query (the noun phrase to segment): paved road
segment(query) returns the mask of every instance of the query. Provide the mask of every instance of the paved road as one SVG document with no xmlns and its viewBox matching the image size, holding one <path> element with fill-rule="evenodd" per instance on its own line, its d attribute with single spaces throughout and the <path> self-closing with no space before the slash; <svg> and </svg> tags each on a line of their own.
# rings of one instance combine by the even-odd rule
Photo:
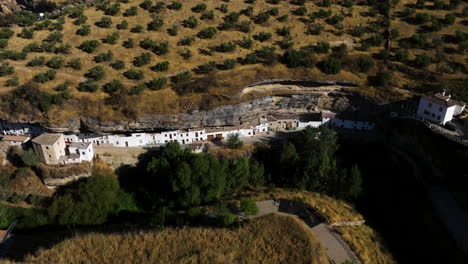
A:
<svg viewBox="0 0 468 264">
<path fill-rule="evenodd" d="M 265 201 L 260 201 L 256 203 L 259 210 L 256 216 L 257 217 L 276 212 L 280 212 L 292 215 L 297 216 L 307 224 L 311 229 L 311 230 L 314 235 L 326 249 L 328 257 L 332 263 L 340 264 L 347 260 L 350 260 L 357 264 L 361 264 L 356 255 L 341 237 L 325 224 L 323 220 L 318 216 L 311 213 L 306 213 L 303 208 L 296 203 L 291 201 L 282 200 L 278 202 L 274 202 L 273 200 L 267 200 Z"/>
</svg>

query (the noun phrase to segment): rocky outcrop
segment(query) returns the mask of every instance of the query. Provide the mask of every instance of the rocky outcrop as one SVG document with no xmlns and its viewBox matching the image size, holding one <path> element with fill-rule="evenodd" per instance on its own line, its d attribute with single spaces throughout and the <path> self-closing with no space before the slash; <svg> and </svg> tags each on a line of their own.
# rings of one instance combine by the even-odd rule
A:
<svg viewBox="0 0 468 264">
<path fill-rule="evenodd" d="M 16 0 L 1 0 L 0 3 L 0 14 L 10 14 L 21 10 L 25 7 Z"/>
<path fill-rule="evenodd" d="M 207 111 L 194 111 L 190 113 L 172 114 L 146 115 L 136 121 L 124 122 L 102 122 L 97 120 L 84 117 L 80 119 L 72 120 L 66 125 L 48 127 L 52 130 L 59 132 L 84 130 L 96 132 L 115 132 L 169 130 L 203 127 L 210 127 L 233 126 L 247 124 L 257 120 L 261 117 L 273 112 L 286 112 L 290 113 L 313 112 L 328 110 L 335 112 L 341 112 L 350 108 L 359 108 L 363 104 L 369 104 L 373 103 L 360 95 L 343 90 L 338 90 L 327 94 L 319 93 L 312 93 L 285 95 L 268 96 L 250 100 L 242 103 L 217 107 Z"/>
</svg>

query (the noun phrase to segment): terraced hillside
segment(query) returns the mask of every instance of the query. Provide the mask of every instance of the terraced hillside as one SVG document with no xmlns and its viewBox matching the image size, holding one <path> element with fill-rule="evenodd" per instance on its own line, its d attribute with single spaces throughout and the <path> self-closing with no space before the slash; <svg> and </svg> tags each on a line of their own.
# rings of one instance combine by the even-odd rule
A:
<svg viewBox="0 0 468 264">
<path fill-rule="evenodd" d="M 5 28 L 0 31 L 0 57 L 2 61 L 0 69 L 0 93 L 3 97 L 0 117 L 46 120 L 57 124 L 80 115 L 102 120 L 137 119 L 146 114 L 177 113 L 209 108 L 221 104 L 236 103 L 243 86 L 256 81 L 274 78 L 303 78 L 327 80 L 347 80 L 362 85 L 358 90 L 383 101 L 395 100 L 404 94 L 400 88 L 416 92 L 430 92 L 446 86 L 468 102 L 468 93 L 462 89 L 466 84 L 466 50 L 468 46 L 468 7 L 465 1 L 391 0 L 388 5 L 379 1 L 343 1 L 265 0 L 179 1 L 124 0 L 120 1 L 99 1 L 67 8 L 58 13 L 48 15 L 48 19 L 32 23 L 35 15 L 23 14 L 15 22 L 19 27 Z"/>
</svg>

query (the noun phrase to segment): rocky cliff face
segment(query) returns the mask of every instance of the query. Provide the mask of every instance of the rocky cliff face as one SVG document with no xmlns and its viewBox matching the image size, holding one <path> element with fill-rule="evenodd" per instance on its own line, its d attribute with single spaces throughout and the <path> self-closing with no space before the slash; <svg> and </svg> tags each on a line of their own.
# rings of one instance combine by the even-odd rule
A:
<svg viewBox="0 0 468 264">
<path fill-rule="evenodd" d="M 145 115 L 139 120 L 128 122 L 100 122 L 94 119 L 84 118 L 73 120 L 66 124 L 49 128 L 55 131 L 70 131 L 87 130 L 95 132 L 141 131 L 168 130 L 204 127 L 234 126 L 239 125 L 248 124 L 271 112 L 283 112 L 292 113 L 315 112 L 325 110 L 329 110 L 335 112 L 341 112 L 350 108 L 359 108 L 359 105 L 365 103 L 371 103 L 359 95 L 341 90 L 337 90 L 327 94 L 319 93 L 315 93 L 275 96 L 268 96 L 233 105 L 229 105 L 218 107 L 208 111 L 195 111 L 191 113 L 160 115 Z"/>
<path fill-rule="evenodd" d="M 0 15 L 5 14 L 10 14 L 14 12 L 19 11 L 25 7 L 18 2 L 20 1 L 14 0 L 1 0 L 0 3 Z"/>
</svg>

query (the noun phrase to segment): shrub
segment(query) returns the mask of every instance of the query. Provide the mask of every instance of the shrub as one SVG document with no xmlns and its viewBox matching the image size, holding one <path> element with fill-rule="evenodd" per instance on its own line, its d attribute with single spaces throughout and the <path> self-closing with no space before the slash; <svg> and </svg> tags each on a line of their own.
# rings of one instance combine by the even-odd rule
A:
<svg viewBox="0 0 468 264">
<path fill-rule="evenodd" d="M 108 50 L 108 51 L 104 53 L 104 52 L 99 53 L 98 55 L 94 57 L 94 61 L 97 63 L 105 62 L 108 61 L 112 60 L 113 56 L 113 55 L 112 51 Z"/>
<path fill-rule="evenodd" d="M 453 25 L 455 23 L 456 17 L 453 13 L 448 13 L 450 14 L 446 14 L 444 18 L 443 23 L 447 25 Z"/>
<path fill-rule="evenodd" d="M 195 28 L 198 24 L 198 20 L 193 16 L 188 17 L 187 19 L 183 20 L 183 26 L 189 28 Z"/>
<path fill-rule="evenodd" d="M 78 87 L 77 89 L 81 92 L 96 92 L 98 89 L 98 84 L 93 80 L 86 80 L 88 81 L 81 82 Z"/>
<path fill-rule="evenodd" d="M 210 61 L 209 63 L 198 66 L 194 71 L 198 74 L 207 74 L 215 70 L 216 68 L 216 63 L 214 61 Z"/>
<path fill-rule="evenodd" d="M 192 53 L 189 49 L 184 49 L 186 50 L 180 53 L 180 55 L 185 59 L 189 59 L 192 55 Z"/>
<path fill-rule="evenodd" d="M 328 52 L 330 48 L 330 44 L 328 42 L 320 41 L 320 43 L 319 41 L 315 47 L 315 50 L 319 53 L 328 53 Z"/>
<path fill-rule="evenodd" d="M 395 57 L 396 60 L 402 62 L 406 62 L 408 59 L 409 55 L 407 50 L 405 49 L 398 49 L 395 53 L 394 57 Z"/>
<path fill-rule="evenodd" d="M 199 13 L 206 10 L 207 6 L 206 4 L 202 3 L 200 4 L 198 4 L 192 8 L 191 9 L 193 12 L 198 13 Z"/>
<path fill-rule="evenodd" d="M 41 66 L 45 64 L 45 57 L 43 56 L 39 56 L 41 57 L 35 57 L 28 62 L 27 65 L 28 66 L 33 67 L 37 66 Z"/>
<path fill-rule="evenodd" d="M 176 75 L 171 78 L 171 81 L 176 84 L 181 84 L 186 83 L 190 81 L 192 77 L 192 75 L 189 71 L 185 71 L 185 72 L 180 73 Z"/>
<path fill-rule="evenodd" d="M 141 25 L 137 25 L 129 31 L 133 32 L 131 33 L 141 33 L 143 30 L 143 26 Z"/>
<path fill-rule="evenodd" d="M 299 50 L 289 49 L 283 54 L 282 58 L 282 62 L 288 66 L 290 68 L 301 67 L 299 66 L 308 67 L 313 67 L 314 65 L 314 61 L 312 57 L 311 50 L 309 49 L 304 49 L 304 48 Z"/>
<path fill-rule="evenodd" d="M 213 47 L 209 48 L 212 50 L 219 52 L 231 52 L 235 50 L 237 45 L 235 43 L 231 42 L 224 42 L 226 43 L 221 43 L 220 45 Z"/>
<path fill-rule="evenodd" d="M 49 67 L 55 69 L 59 69 L 63 66 L 64 62 L 63 58 L 58 56 L 55 56 L 49 60 L 46 64 Z"/>
<path fill-rule="evenodd" d="M 117 24 L 116 27 L 119 31 L 120 30 L 127 29 L 128 27 L 128 22 L 126 20 L 122 20 L 121 23 Z"/>
<path fill-rule="evenodd" d="M 414 66 L 420 68 L 425 68 L 431 64 L 432 62 L 432 58 L 428 56 L 423 54 L 418 54 L 420 55 L 416 55 L 415 59 L 413 61 Z"/>
<path fill-rule="evenodd" d="M 107 93 L 111 94 L 117 91 L 124 89 L 124 87 L 122 83 L 118 80 L 112 80 L 112 81 L 105 84 L 104 84 L 102 88 L 105 93 Z"/>
<path fill-rule="evenodd" d="M 129 95 L 138 95 L 146 88 L 146 84 L 142 83 L 139 84 L 133 87 L 129 90 Z"/>
<path fill-rule="evenodd" d="M 0 67 L 0 77 L 6 76 L 14 73 L 14 66 L 11 66 L 10 63 L 6 62 L 4 63 L 2 63 Z"/>
<path fill-rule="evenodd" d="M 123 42 L 123 47 L 128 48 L 126 49 L 134 48 L 134 40 L 133 38 L 129 38 L 129 39 Z"/>
<path fill-rule="evenodd" d="M 270 17 L 270 16 L 269 12 L 262 12 L 258 14 L 258 15 L 254 17 L 254 20 L 253 18 L 254 23 L 258 24 L 262 24 L 267 22 Z"/>
<path fill-rule="evenodd" d="M 115 62 L 110 64 L 111 67 L 116 70 L 120 70 L 125 68 L 125 63 L 121 60 L 116 60 Z"/>
<path fill-rule="evenodd" d="M 242 64 L 256 64 L 258 62 L 257 57 L 255 53 L 250 53 L 246 55 L 241 61 Z"/>
<path fill-rule="evenodd" d="M 216 28 L 212 27 L 208 27 L 200 31 L 197 35 L 200 38 L 205 39 L 209 39 L 213 38 L 214 35 L 218 32 Z"/>
<path fill-rule="evenodd" d="M 232 134 L 228 136 L 227 141 L 227 147 L 231 149 L 238 149 L 242 148 L 243 144 L 243 143 L 239 138 L 239 134 L 235 133 L 237 134 Z"/>
<path fill-rule="evenodd" d="M 133 61 L 133 65 L 137 67 L 141 67 L 150 63 L 151 59 L 151 54 L 149 53 L 143 53 L 139 56 L 135 57 Z"/>
<path fill-rule="evenodd" d="M 114 32 L 110 34 L 106 36 L 106 37 L 103 42 L 109 44 L 116 44 L 116 43 L 119 38 L 119 34 L 116 32 Z"/>
<path fill-rule="evenodd" d="M 105 15 L 114 16 L 120 11 L 120 4 L 118 3 L 114 3 L 104 10 L 104 13 Z"/>
<path fill-rule="evenodd" d="M 251 22 L 249 21 L 243 21 L 236 25 L 237 30 L 238 30 L 242 32 L 247 33 L 251 32 L 252 28 L 251 27 Z"/>
<path fill-rule="evenodd" d="M 185 46 L 190 46 L 195 39 L 194 37 L 185 37 L 176 44 L 180 45 Z"/>
<path fill-rule="evenodd" d="M 254 200 L 249 198 L 245 198 L 241 200 L 240 205 L 241 208 L 244 215 L 247 216 L 247 217 L 256 215 L 258 213 L 258 209 L 256 204 Z"/>
<path fill-rule="evenodd" d="M 60 44 L 59 46 L 55 47 L 55 51 L 53 51 L 57 54 L 61 53 L 62 54 L 68 54 L 70 53 L 71 45 L 69 44 L 62 44 L 64 43 Z"/>
<path fill-rule="evenodd" d="M 6 81 L 5 85 L 8 87 L 18 86 L 19 84 L 19 77 L 16 75 L 13 76 L 9 79 Z"/>
<path fill-rule="evenodd" d="M 374 85 L 386 87 L 391 83 L 392 79 L 392 73 L 390 72 L 378 72 L 374 78 L 373 83 Z"/>
<path fill-rule="evenodd" d="M 105 72 L 103 67 L 101 66 L 96 66 L 92 68 L 84 75 L 87 78 L 95 81 L 99 81 L 103 79 L 105 75 Z"/>
<path fill-rule="evenodd" d="M 132 16 L 136 16 L 138 13 L 138 7 L 136 6 L 131 6 L 130 8 L 126 9 L 124 13 L 122 14 L 126 17 Z"/>
<path fill-rule="evenodd" d="M 23 28 L 21 32 L 17 35 L 20 37 L 26 39 L 32 39 L 33 37 L 34 30 L 33 29 Z"/>
<path fill-rule="evenodd" d="M 78 48 L 87 53 L 91 53 L 95 51 L 100 44 L 100 42 L 96 40 L 86 40 L 82 42 Z"/>
<path fill-rule="evenodd" d="M 163 89 L 166 85 L 167 84 L 167 80 L 165 77 L 161 77 L 159 78 L 155 78 L 150 81 L 145 86 L 151 90 L 159 90 Z"/>
<path fill-rule="evenodd" d="M 144 78 L 144 74 L 143 71 L 139 70 L 131 69 L 124 72 L 124 76 L 129 79 L 134 80 L 142 80 Z"/>
<path fill-rule="evenodd" d="M 214 18 L 214 11 L 212 10 L 209 11 L 201 15 L 200 19 L 203 20 L 213 20 Z"/>
<path fill-rule="evenodd" d="M 249 49 L 252 48 L 253 44 L 253 43 L 252 39 L 248 38 L 244 36 L 242 40 L 238 42 L 239 46 L 245 49 Z"/>
<path fill-rule="evenodd" d="M 78 17 L 77 16 L 76 20 L 73 21 L 73 24 L 76 25 L 81 25 L 87 22 L 88 18 L 86 16 L 82 15 Z"/>
<path fill-rule="evenodd" d="M 100 21 L 96 22 L 95 25 L 102 28 L 110 28 L 110 27 L 112 24 L 112 19 L 109 17 L 103 16 Z"/>
<path fill-rule="evenodd" d="M 52 42 L 61 42 L 63 37 L 63 34 L 60 32 L 56 31 L 51 33 L 46 37 L 45 41 Z"/>
<path fill-rule="evenodd" d="M 172 27 L 167 30 L 168 34 L 171 36 L 176 36 L 178 33 L 178 27 L 177 25 L 173 25 Z"/>
<path fill-rule="evenodd" d="M 55 91 L 62 92 L 68 90 L 68 88 L 72 83 L 72 82 L 67 80 L 67 81 L 64 82 L 54 88 Z"/>
<path fill-rule="evenodd" d="M 307 14 L 307 8 L 304 6 L 302 6 L 293 11 L 293 15 L 294 14 L 298 16 L 303 16 Z"/>
<path fill-rule="evenodd" d="M 236 66 L 237 62 L 235 59 L 225 59 L 222 64 L 221 69 L 226 70 L 232 69 Z"/>
<path fill-rule="evenodd" d="M 163 72 L 168 70 L 169 66 L 169 62 L 168 61 L 165 61 L 158 63 L 152 67 L 151 68 L 152 71 Z"/>
<path fill-rule="evenodd" d="M 68 61 L 68 62 L 66 66 L 67 67 L 69 67 L 76 70 L 81 70 L 81 59 L 79 58 L 75 58 Z"/>
<path fill-rule="evenodd" d="M 182 7 L 182 3 L 177 1 L 172 1 L 172 3 L 167 7 L 170 9 L 176 10 L 180 10 Z"/>
<path fill-rule="evenodd" d="M 263 42 L 269 40 L 272 36 L 272 34 L 268 32 L 259 32 L 259 34 L 253 36 L 254 38 L 255 39 L 261 42 Z"/>
<path fill-rule="evenodd" d="M 34 76 L 33 80 L 36 82 L 40 83 L 44 83 L 55 79 L 56 71 L 54 70 L 49 70 L 43 73 L 40 73 Z"/>
<path fill-rule="evenodd" d="M 12 29 L 6 28 L 0 28 L 0 39 L 9 39 L 12 35 L 13 37 L 14 31 L 10 30 Z"/>
<path fill-rule="evenodd" d="M 82 36 L 86 36 L 90 34 L 91 30 L 90 25 L 83 25 L 81 28 L 76 31 L 76 34 Z"/>
<path fill-rule="evenodd" d="M 150 31 L 154 31 L 158 30 L 163 26 L 164 22 L 161 18 L 154 18 L 151 22 L 147 24 L 147 29 Z"/>
<path fill-rule="evenodd" d="M 223 13 L 227 13 L 228 11 L 228 5 L 224 4 L 221 5 L 221 6 L 217 8 L 217 9 Z"/>
<path fill-rule="evenodd" d="M 328 74 L 336 74 L 340 72 L 341 70 L 341 61 L 335 58 L 330 57 L 326 59 L 321 61 L 318 65 L 318 67 L 323 73 Z"/>
<path fill-rule="evenodd" d="M 140 7 L 144 9 L 145 10 L 150 10 L 152 7 L 152 1 L 150 0 L 144 0 L 140 5 Z"/>
<path fill-rule="evenodd" d="M 0 39 L 0 49 L 3 49 L 7 47 L 8 45 L 8 39 Z"/>
</svg>

